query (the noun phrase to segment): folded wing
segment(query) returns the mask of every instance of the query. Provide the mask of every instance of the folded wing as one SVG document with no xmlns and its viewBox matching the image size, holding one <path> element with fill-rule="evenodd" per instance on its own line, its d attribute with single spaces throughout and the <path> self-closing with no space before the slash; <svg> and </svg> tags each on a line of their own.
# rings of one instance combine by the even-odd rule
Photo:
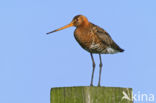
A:
<svg viewBox="0 0 156 103">
<path fill-rule="evenodd" d="M 92 25 L 93 29 L 92 28 L 93 32 L 99 37 L 100 40 L 101 38 L 102 42 L 110 48 L 114 49 L 120 52 L 121 52 L 125 51 L 119 47 L 112 39 L 111 37 L 105 30 L 94 24 L 92 24 L 93 26 Z"/>
</svg>

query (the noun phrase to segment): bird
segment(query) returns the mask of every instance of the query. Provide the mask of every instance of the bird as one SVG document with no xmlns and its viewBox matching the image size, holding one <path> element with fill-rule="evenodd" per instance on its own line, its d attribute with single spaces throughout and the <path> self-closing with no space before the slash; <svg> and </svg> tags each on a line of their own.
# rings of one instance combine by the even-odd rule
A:
<svg viewBox="0 0 156 103">
<path fill-rule="evenodd" d="M 92 23 L 83 15 L 76 15 L 69 24 L 57 29 L 47 33 L 48 34 L 49 34 L 65 29 L 73 26 L 77 28 L 75 29 L 74 33 L 74 36 L 76 40 L 83 49 L 89 52 L 91 57 L 92 63 L 92 72 L 90 86 L 93 86 L 93 82 L 95 67 L 95 63 L 94 59 L 93 54 L 98 54 L 99 56 L 100 61 L 99 68 L 99 72 L 98 85 L 100 88 L 101 84 L 101 79 L 102 65 L 103 67 L 102 61 L 101 54 L 113 54 L 117 53 L 122 52 L 125 50 L 121 48 L 115 43 L 109 33 L 105 31 L 105 30 L 98 26 Z"/>
</svg>

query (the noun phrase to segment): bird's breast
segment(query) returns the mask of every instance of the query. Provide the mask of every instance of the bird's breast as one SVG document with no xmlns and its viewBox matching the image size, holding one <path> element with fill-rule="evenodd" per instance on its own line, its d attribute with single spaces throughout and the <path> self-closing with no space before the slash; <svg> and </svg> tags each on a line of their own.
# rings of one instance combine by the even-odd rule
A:
<svg viewBox="0 0 156 103">
<path fill-rule="evenodd" d="M 75 38 L 82 48 L 83 48 L 89 52 L 97 53 L 103 49 L 99 47 L 103 46 L 101 45 L 101 41 L 99 39 L 96 34 L 94 34 L 91 30 L 87 29 L 89 30 L 79 29 L 79 28 L 75 30 L 74 34 Z"/>
</svg>

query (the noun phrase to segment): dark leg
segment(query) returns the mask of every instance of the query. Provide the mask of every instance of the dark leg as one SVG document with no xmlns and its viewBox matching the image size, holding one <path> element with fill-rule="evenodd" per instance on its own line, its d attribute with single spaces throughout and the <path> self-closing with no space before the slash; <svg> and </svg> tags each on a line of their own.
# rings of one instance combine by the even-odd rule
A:
<svg viewBox="0 0 156 103">
<path fill-rule="evenodd" d="M 95 64 L 94 59 L 92 53 L 90 53 L 92 61 L 93 69 L 92 73 L 91 82 L 90 86 L 93 86 L 93 80 L 95 68 Z"/>
<path fill-rule="evenodd" d="M 102 63 L 101 54 L 99 54 L 100 62 L 99 66 L 100 68 L 99 75 L 99 79 L 98 86 L 100 86 L 101 76 L 102 66 L 103 64 Z"/>
</svg>

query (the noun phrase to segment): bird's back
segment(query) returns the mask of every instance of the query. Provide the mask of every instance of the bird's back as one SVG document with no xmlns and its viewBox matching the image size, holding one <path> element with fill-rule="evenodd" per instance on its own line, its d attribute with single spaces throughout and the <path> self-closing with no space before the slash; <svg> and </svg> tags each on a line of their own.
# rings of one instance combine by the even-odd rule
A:
<svg viewBox="0 0 156 103">
<path fill-rule="evenodd" d="M 105 30 L 96 25 L 92 23 L 93 30 L 94 34 L 98 36 L 98 37 L 101 41 L 102 43 L 103 41 L 103 44 L 110 48 L 114 49 L 114 50 L 119 52 L 123 52 L 124 50 L 119 47 L 113 40 L 109 34 L 109 33 L 105 31 Z"/>
</svg>

